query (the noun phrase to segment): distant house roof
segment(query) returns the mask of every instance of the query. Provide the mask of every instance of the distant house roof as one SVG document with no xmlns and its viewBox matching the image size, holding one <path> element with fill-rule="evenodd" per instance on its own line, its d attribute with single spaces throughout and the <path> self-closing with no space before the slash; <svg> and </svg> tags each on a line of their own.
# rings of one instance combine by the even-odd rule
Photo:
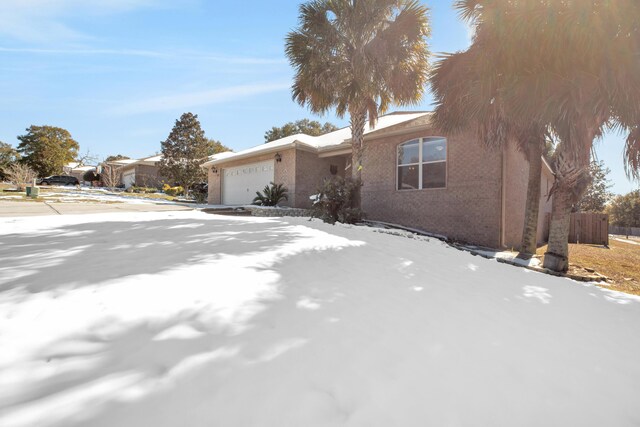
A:
<svg viewBox="0 0 640 427">
<path fill-rule="evenodd" d="M 73 171 L 86 171 L 95 170 L 96 168 L 96 166 L 79 166 L 81 167 L 76 167 L 71 170 Z"/>
<path fill-rule="evenodd" d="M 319 136 L 312 136 L 304 134 L 298 134 L 289 136 L 253 147 L 234 153 L 230 153 L 223 157 L 211 158 L 201 166 L 205 167 L 221 163 L 230 159 L 239 159 L 254 156 L 252 155 L 267 153 L 294 147 L 317 152 L 338 149 L 342 146 L 348 148 L 351 140 L 351 131 L 350 127 L 345 127 L 338 130 Z M 432 113 L 426 112 L 397 112 L 384 115 L 379 117 L 374 127 L 370 129 L 368 121 L 365 125 L 365 136 L 372 133 L 398 125 L 409 122 L 422 117 L 428 116 Z"/>
<path fill-rule="evenodd" d="M 69 162 L 62 167 L 70 170 L 76 168 L 81 163 L 77 162 Z"/>
<path fill-rule="evenodd" d="M 156 155 L 152 156 L 139 159 L 128 159 L 126 163 L 119 163 L 124 161 L 121 160 L 112 162 L 113 164 L 117 162 L 125 168 L 138 165 L 145 165 L 154 166 L 162 159 L 162 155 Z"/>
<path fill-rule="evenodd" d="M 139 160 L 135 159 L 120 159 L 118 160 L 114 160 L 106 162 L 106 163 L 118 165 L 126 165 L 137 162 Z"/>
<path fill-rule="evenodd" d="M 120 164 L 125 168 L 133 167 L 137 165 L 149 165 L 154 166 L 158 164 L 162 159 L 162 155 L 155 155 L 149 157 L 138 159 L 132 159 L 120 160 L 109 162 L 110 163 Z M 220 160 L 233 155 L 236 153 L 230 152 L 225 152 L 216 154 L 208 157 L 208 162 L 214 160 Z"/>
</svg>

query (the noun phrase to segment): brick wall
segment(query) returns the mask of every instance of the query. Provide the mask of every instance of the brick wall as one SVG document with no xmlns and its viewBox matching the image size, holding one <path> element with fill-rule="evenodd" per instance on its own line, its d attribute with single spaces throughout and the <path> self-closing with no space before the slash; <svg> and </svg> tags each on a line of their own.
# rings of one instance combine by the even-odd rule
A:
<svg viewBox="0 0 640 427">
<path fill-rule="evenodd" d="M 344 176 L 345 162 L 345 156 L 319 158 L 317 154 L 300 150 L 296 150 L 296 170 L 295 207 L 307 209 L 311 207 L 312 203 L 309 197 L 317 193 L 317 191 L 324 179 L 331 177 L 330 168 L 333 164 L 337 169 L 337 175 Z"/>
<path fill-rule="evenodd" d="M 526 204 L 526 197 L 529 167 L 524 155 L 515 148 L 515 144 L 511 144 L 506 151 L 506 198 L 505 221 L 505 245 L 517 250 L 521 244 Z M 551 200 L 548 195 L 553 183 L 554 176 L 543 163 L 541 177 L 541 186 L 537 233 L 537 240 L 538 244 L 544 243 L 546 239 L 545 230 L 545 214 L 551 212 Z"/>
<path fill-rule="evenodd" d="M 163 178 L 159 174 L 159 166 L 143 165 L 135 165 L 135 186 L 158 187 L 158 188 L 162 187 L 162 182 Z"/>
<path fill-rule="evenodd" d="M 217 172 L 213 172 L 213 168 L 209 167 L 207 170 L 208 194 L 207 200 L 209 204 L 220 205 L 221 203 L 221 191 L 220 166 L 215 166 Z"/>
<path fill-rule="evenodd" d="M 447 137 L 447 187 L 442 189 L 407 190 L 401 191 L 396 190 L 397 169 L 396 160 L 397 145 L 418 137 L 442 135 L 435 131 L 420 131 L 397 136 L 391 136 L 365 142 L 362 199 L 362 206 L 369 219 L 390 222 L 422 229 L 456 239 L 492 247 L 499 246 L 501 211 L 501 156 L 499 152 L 487 150 L 472 138 L 468 136 Z"/>
<path fill-rule="evenodd" d="M 518 151 L 514 143 L 510 143 L 506 148 L 504 152 L 505 158 L 505 219 L 504 246 L 518 250 L 521 244 L 527 193 L 528 177 L 529 165 L 522 152 Z"/>
</svg>

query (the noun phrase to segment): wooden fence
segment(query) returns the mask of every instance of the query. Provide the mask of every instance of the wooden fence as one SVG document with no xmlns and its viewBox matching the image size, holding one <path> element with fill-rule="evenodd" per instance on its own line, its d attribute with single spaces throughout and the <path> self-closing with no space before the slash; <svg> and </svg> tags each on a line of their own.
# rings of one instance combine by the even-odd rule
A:
<svg viewBox="0 0 640 427">
<path fill-rule="evenodd" d="M 629 236 L 640 236 L 640 227 L 627 227 L 613 226 L 609 226 L 609 232 L 612 234 L 622 235 Z"/>
<path fill-rule="evenodd" d="M 609 227 L 607 214 L 593 213 L 571 213 L 568 243 L 577 243 L 588 244 L 605 245 L 609 245 Z M 545 219 L 544 231 L 547 242 L 550 225 L 549 227 L 551 214 L 547 213 Z"/>
</svg>

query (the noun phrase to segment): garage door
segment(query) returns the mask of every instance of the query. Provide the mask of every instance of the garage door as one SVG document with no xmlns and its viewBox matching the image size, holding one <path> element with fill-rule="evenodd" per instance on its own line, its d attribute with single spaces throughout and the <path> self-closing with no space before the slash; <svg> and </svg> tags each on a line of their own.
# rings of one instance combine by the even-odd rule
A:
<svg viewBox="0 0 640 427">
<path fill-rule="evenodd" d="M 135 185 L 135 169 L 132 169 L 132 170 L 124 172 L 122 176 L 122 183 L 124 184 L 125 188 L 130 188 L 130 187 Z"/>
<path fill-rule="evenodd" d="M 274 181 L 274 160 L 245 165 L 233 168 L 223 169 L 222 190 L 222 203 L 226 205 L 237 205 L 250 204 L 253 200 L 257 191 L 261 191 L 272 181 Z"/>
</svg>

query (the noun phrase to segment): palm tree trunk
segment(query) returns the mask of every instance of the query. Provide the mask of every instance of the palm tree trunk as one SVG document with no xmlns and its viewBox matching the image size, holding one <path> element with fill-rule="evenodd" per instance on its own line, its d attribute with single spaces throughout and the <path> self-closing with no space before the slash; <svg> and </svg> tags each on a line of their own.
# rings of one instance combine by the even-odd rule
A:
<svg viewBox="0 0 640 427">
<path fill-rule="evenodd" d="M 528 257 L 535 254 L 537 247 L 537 231 L 541 190 L 542 148 L 545 140 L 535 137 L 529 139 L 527 146 L 529 165 L 528 182 L 525 215 L 520 253 Z"/>
<path fill-rule="evenodd" d="M 366 113 L 352 113 L 350 117 L 350 123 L 352 138 L 352 178 L 357 184 L 353 202 L 354 208 L 361 208 L 361 203 L 362 168 L 362 160 L 364 148 L 363 144 L 365 123 L 366 119 Z"/>
<path fill-rule="evenodd" d="M 580 199 L 586 190 L 591 180 L 589 170 L 590 152 L 594 135 L 590 134 L 587 138 L 577 139 L 585 142 L 581 145 L 575 143 L 572 148 L 564 148 L 564 140 L 558 147 L 555 165 L 555 181 L 551 191 L 553 197 L 552 206 L 552 212 L 548 248 L 544 258 L 544 267 L 555 271 L 567 271 L 569 266 L 568 239 L 572 206 Z"/>
<path fill-rule="evenodd" d="M 567 187 L 562 186 L 553 194 L 551 222 L 550 227 L 548 247 L 547 251 L 544 255 L 544 267 L 556 271 L 564 272 L 568 270 L 568 240 L 571 210 L 572 205 L 570 191 Z"/>
</svg>

